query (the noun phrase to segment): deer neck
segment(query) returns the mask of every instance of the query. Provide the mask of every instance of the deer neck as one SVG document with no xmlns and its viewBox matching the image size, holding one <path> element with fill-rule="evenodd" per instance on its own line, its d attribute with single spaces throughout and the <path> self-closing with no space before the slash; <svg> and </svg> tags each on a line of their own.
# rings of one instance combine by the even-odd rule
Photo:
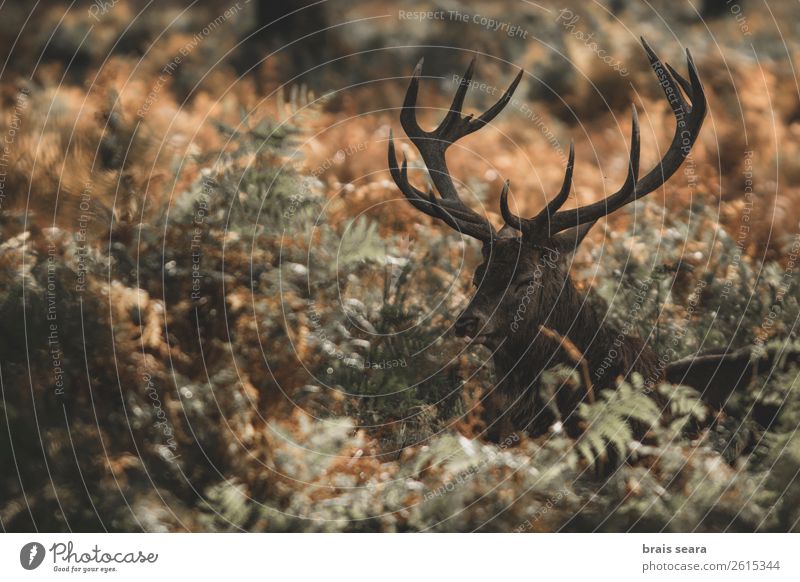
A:
<svg viewBox="0 0 800 582">
<path fill-rule="evenodd" d="M 546 292 L 539 295 L 539 313 L 545 314 L 543 325 L 567 340 L 578 349 L 587 365 L 594 382 L 603 385 L 608 381 L 613 381 L 619 374 L 626 375 L 631 369 L 627 364 L 630 338 L 621 334 L 602 319 L 586 301 L 568 278 L 564 285 L 549 296 Z M 539 329 L 539 324 L 529 324 L 527 328 L 509 335 L 503 346 L 497 350 L 494 357 L 495 369 L 500 381 L 523 390 L 540 382 L 542 372 L 559 364 L 575 366 L 575 358 L 550 334 L 542 333 Z"/>
</svg>

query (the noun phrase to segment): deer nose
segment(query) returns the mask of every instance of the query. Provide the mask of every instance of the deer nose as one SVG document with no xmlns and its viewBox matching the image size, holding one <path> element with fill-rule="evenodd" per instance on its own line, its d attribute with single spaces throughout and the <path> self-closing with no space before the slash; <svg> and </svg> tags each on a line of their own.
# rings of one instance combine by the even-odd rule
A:
<svg viewBox="0 0 800 582">
<path fill-rule="evenodd" d="M 477 317 L 470 315 L 462 315 L 455 321 L 455 332 L 456 336 L 461 337 L 467 336 L 474 337 L 477 333 L 479 326 L 479 320 Z"/>
</svg>

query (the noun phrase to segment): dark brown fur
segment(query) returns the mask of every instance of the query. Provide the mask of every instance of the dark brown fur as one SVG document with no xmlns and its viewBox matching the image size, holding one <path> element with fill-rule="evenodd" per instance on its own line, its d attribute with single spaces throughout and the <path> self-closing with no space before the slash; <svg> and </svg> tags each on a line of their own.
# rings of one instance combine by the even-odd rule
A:
<svg viewBox="0 0 800 582">
<path fill-rule="evenodd" d="M 486 255 L 484 263 L 477 268 L 475 277 L 476 293 L 456 323 L 456 334 L 468 337 L 492 350 L 497 383 L 492 394 L 487 400 L 487 421 L 492 425 L 489 432 L 499 438 L 515 430 L 526 430 L 537 434 L 554 422 L 556 408 L 566 417 L 582 395 L 564 392 L 556 394 L 556 407 L 548 402 L 549 395 L 541 395 L 538 389 L 542 373 L 560 363 L 581 371 L 581 367 L 561 344 L 539 330 L 542 325 L 570 341 L 582 354 L 590 375 L 593 389 L 600 390 L 613 387 L 617 379 L 638 371 L 647 382 L 654 384 L 663 379 L 656 354 L 639 338 L 624 335 L 603 321 L 573 284 L 569 274 L 569 264 L 576 241 L 563 235 L 553 238 L 549 247 L 521 248 L 517 238 L 499 239 Z"/>
</svg>

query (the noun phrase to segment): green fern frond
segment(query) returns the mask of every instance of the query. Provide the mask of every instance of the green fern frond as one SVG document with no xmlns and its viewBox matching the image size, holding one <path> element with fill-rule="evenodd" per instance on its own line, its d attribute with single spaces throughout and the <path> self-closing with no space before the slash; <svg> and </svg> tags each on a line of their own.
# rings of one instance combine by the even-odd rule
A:
<svg viewBox="0 0 800 582">
<path fill-rule="evenodd" d="M 702 423 L 706 420 L 708 413 L 708 407 L 702 400 L 698 392 L 692 387 L 681 385 L 663 384 L 657 387 L 656 391 L 667 403 L 669 415 L 669 423 L 666 429 L 667 433 L 665 437 L 669 440 L 673 440 L 683 433 L 692 422 Z"/>
<path fill-rule="evenodd" d="M 367 260 L 380 261 L 385 257 L 385 244 L 378 232 L 376 223 L 370 222 L 363 216 L 355 220 L 342 239 L 338 257 L 339 265 L 348 265 Z"/>
<path fill-rule="evenodd" d="M 639 423 L 649 426 L 657 424 L 661 415 L 658 407 L 652 399 L 630 384 L 622 382 L 616 391 L 604 391 L 596 403 L 582 403 L 578 409 L 578 414 L 587 423 L 587 429 L 575 445 L 579 453 L 591 464 L 604 456 L 609 446 L 616 450 L 622 458 L 626 456 L 631 442 L 634 438 L 632 424 Z"/>
</svg>

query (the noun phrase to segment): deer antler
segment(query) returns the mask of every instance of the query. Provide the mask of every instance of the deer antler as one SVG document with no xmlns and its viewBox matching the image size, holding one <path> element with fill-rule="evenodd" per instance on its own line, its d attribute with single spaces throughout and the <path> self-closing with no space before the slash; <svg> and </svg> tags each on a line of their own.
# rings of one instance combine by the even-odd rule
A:
<svg viewBox="0 0 800 582">
<path fill-rule="evenodd" d="M 642 44 L 676 119 L 676 130 L 669 148 L 659 164 L 639 181 L 640 132 L 636 107 L 632 106 L 632 130 L 627 179 L 619 191 L 602 200 L 579 208 L 561 211 L 569 195 L 574 167 L 574 145 L 570 144 L 569 158 L 562 187 L 554 199 L 533 218 L 525 219 L 513 214 L 508 205 L 509 181 L 505 183 L 500 198 L 501 213 L 507 225 L 521 233 L 527 242 L 543 241 L 562 231 L 583 224 L 582 236 L 594 222 L 663 185 L 677 170 L 688 155 L 700 132 L 707 108 L 706 97 L 693 60 L 687 48 L 688 81 L 667 64 L 662 62 L 642 37 Z M 388 153 L 390 171 L 395 182 L 413 206 L 427 215 L 440 219 L 458 231 L 490 244 L 498 235 L 489 221 L 474 211 L 461 200 L 447 168 L 445 154 L 447 147 L 459 139 L 483 127 L 499 114 L 509 101 L 523 76 L 521 71 L 497 103 L 477 118 L 460 116 L 475 64 L 474 57 L 461 81 L 448 112 L 441 124 L 431 132 L 423 131 L 416 120 L 416 104 L 422 60 L 416 66 L 402 107 L 401 124 L 412 142 L 418 149 L 440 197 L 436 197 L 432 189 L 426 194 L 411 185 L 408 179 L 406 159 L 399 168 L 391 132 Z"/>
<path fill-rule="evenodd" d="M 519 218 L 510 212 L 507 199 L 508 182 L 501 195 L 501 211 L 505 221 L 512 227 L 522 232 L 524 237 L 530 240 L 539 240 L 550 237 L 559 232 L 583 224 L 592 223 L 658 188 L 672 176 L 688 155 L 700 131 L 705 116 L 707 104 L 704 91 L 690 52 L 686 50 L 689 75 L 689 82 L 668 64 L 664 64 L 642 37 L 641 42 L 648 56 L 650 64 L 657 76 L 676 119 L 676 130 L 669 148 L 659 164 L 639 181 L 640 130 L 636 108 L 632 106 L 632 120 L 631 143 L 627 178 L 620 190 L 603 200 L 581 207 L 564 211 L 558 211 L 567 199 L 574 161 L 574 149 L 570 146 L 570 155 L 562 191 L 538 214 L 530 219 Z M 681 89 L 691 102 L 691 107 L 683 95 Z"/>
<path fill-rule="evenodd" d="M 436 198 L 432 190 L 425 194 L 410 184 L 407 174 L 407 162 L 404 157 L 402 167 L 398 168 L 393 139 L 391 132 L 388 153 L 390 171 L 395 182 L 413 206 L 424 213 L 442 220 L 454 229 L 485 242 L 489 242 L 496 237 L 496 232 L 488 220 L 474 211 L 461 200 L 448 170 L 445 158 L 446 149 L 457 140 L 481 128 L 497 116 L 508 103 L 522 77 L 522 70 L 497 103 L 477 118 L 472 115 L 461 117 L 461 110 L 474 71 L 475 61 L 474 57 L 460 83 L 448 112 L 439 126 L 431 132 L 425 131 L 419 126 L 416 117 L 416 103 L 422 64 L 422 59 L 415 68 L 406 95 L 401 113 L 401 124 L 412 142 L 419 151 L 440 196 Z"/>
</svg>

